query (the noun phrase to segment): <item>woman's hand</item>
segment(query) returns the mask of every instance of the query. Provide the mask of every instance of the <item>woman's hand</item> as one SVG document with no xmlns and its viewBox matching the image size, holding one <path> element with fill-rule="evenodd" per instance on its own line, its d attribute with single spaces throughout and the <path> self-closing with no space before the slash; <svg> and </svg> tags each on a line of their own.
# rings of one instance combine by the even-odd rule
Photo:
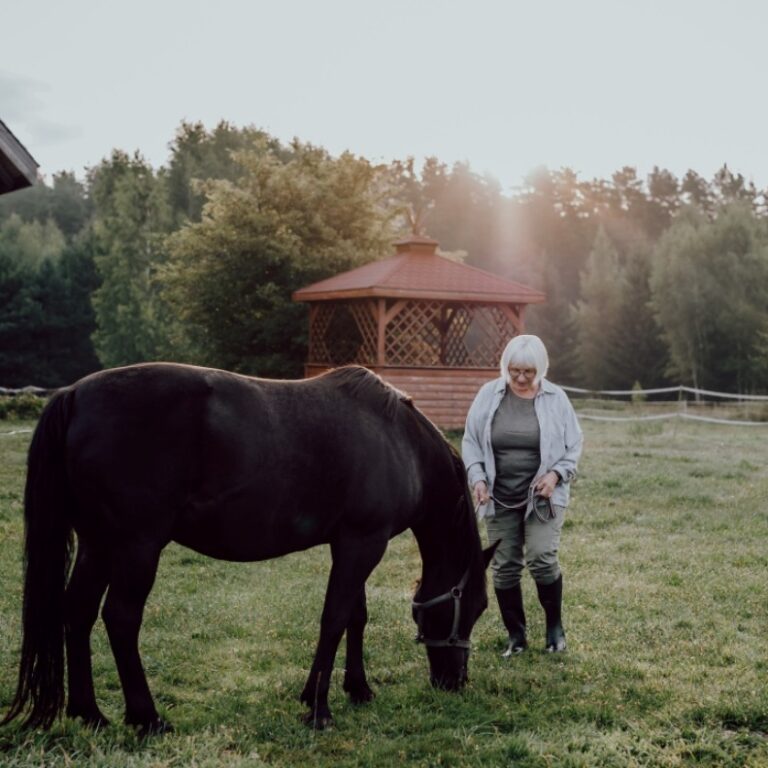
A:
<svg viewBox="0 0 768 768">
<path fill-rule="evenodd" d="M 554 471 L 550 471 L 545 474 L 536 480 L 535 487 L 536 492 L 543 498 L 549 499 L 552 495 L 556 486 L 560 479 L 558 474 Z"/>
<path fill-rule="evenodd" d="M 489 500 L 489 496 L 487 484 L 483 481 L 478 481 L 475 485 L 473 490 L 476 503 L 481 506 L 487 504 Z"/>
</svg>

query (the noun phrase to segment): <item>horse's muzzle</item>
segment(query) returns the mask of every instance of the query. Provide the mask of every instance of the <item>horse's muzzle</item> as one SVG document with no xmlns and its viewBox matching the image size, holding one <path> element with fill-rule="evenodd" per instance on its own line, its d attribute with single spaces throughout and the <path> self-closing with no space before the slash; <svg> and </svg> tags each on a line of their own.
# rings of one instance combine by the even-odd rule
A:
<svg viewBox="0 0 768 768">
<path fill-rule="evenodd" d="M 450 675 L 430 675 L 430 682 L 434 688 L 452 692 L 458 692 L 464 688 L 468 681 L 468 673 L 465 666 L 458 676 Z"/>
</svg>

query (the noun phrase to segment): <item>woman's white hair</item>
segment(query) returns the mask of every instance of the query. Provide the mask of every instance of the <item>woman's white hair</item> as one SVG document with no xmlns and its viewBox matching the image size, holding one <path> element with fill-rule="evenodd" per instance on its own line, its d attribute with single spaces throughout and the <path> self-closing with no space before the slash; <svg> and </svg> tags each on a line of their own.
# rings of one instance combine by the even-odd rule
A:
<svg viewBox="0 0 768 768">
<path fill-rule="evenodd" d="M 522 334 L 512 338 L 503 351 L 500 361 L 500 372 L 506 383 L 510 383 L 510 377 L 508 369 L 510 365 L 523 368 L 536 368 L 534 383 L 539 384 L 548 371 L 549 361 L 548 354 L 545 346 L 538 336 L 526 334 Z"/>
</svg>

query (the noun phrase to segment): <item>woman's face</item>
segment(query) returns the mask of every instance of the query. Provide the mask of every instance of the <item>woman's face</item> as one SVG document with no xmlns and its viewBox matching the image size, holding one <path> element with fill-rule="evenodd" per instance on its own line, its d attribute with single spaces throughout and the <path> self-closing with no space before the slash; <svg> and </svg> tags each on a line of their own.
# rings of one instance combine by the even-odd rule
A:
<svg viewBox="0 0 768 768">
<path fill-rule="evenodd" d="M 538 390 L 538 385 L 534 383 L 537 371 L 533 367 L 511 364 L 508 368 L 510 379 L 509 385 L 512 392 L 516 395 L 529 398 L 534 396 Z"/>
</svg>

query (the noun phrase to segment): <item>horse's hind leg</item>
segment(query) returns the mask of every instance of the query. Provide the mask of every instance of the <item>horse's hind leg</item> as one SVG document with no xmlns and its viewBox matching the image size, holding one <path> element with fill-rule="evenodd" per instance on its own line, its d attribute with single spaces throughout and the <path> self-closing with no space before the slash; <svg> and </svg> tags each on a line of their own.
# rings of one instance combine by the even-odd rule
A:
<svg viewBox="0 0 768 768">
<path fill-rule="evenodd" d="M 145 604 L 154 582 L 161 548 L 135 545 L 127 545 L 112 559 L 109 587 L 102 613 L 124 694 L 126 707 L 125 720 L 127 724 L 137 726 L 142 734 L 166 732 L 172 728 L 159 717 L 151 695 L 139 653 L 138 640 Z"/>
<path fill-rule="evenodd" d="M 367 623 L 367 610 L 365 588 L 364 586 L 357 600 L 354 605 L 346 631 L 346 667 L 343 688 L 348 694 L 352 703 L 359 704 L 367 702 L 374 698 L 374 694 L 367 682 L 363 659 L 363 636 L 365 627 Z"/>
<path fill-rule="evenodd" d="M 67 716 L 81 718 L 86 724 L 96 727 L 105 725 L 109 722 L 99 709 L 95 697 L 91 660 L 90 635 L 97 617 L 100 603 L 107 586 L 108 568 L 103 556 L 80 538 L 75 565 L 65 593 L 65 619 L 68 683 Z"/>
</svg>

